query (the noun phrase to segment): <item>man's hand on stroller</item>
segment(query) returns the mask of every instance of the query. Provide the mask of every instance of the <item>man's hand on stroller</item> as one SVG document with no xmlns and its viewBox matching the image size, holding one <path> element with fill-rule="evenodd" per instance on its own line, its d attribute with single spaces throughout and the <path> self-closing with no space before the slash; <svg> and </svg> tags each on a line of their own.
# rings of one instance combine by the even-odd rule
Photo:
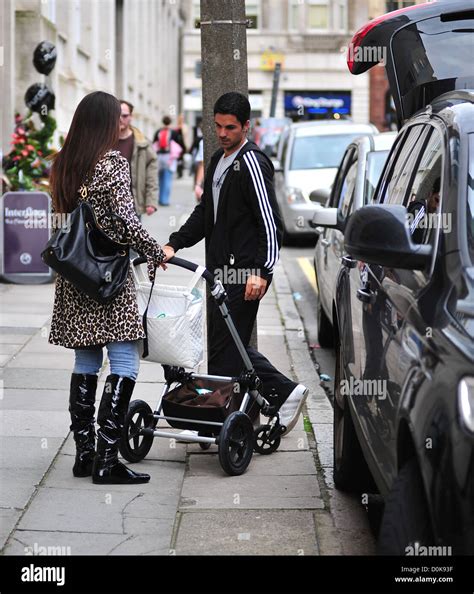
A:
<svg viewBox="0 0 474 594">
<path fill-rule="evenodd" d="M 244 300 L 252 300 L 261 299 L 264 295 L 266 291 L 267 284 L 266 280 L 260 277 L 255 275 L 251 275 L 247 280 Z"/>
</svg>

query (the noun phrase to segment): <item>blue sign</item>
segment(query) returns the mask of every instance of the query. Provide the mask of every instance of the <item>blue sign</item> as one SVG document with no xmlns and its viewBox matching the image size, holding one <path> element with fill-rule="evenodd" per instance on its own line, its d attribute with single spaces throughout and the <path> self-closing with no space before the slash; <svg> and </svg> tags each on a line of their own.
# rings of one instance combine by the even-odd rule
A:
<svg viewBox="0 0 474 594">
<path fill-rule="evenodd" d="M 327 92 L 285 92 L 285 110 L 288 114 L 296 112 L 302 115 L 305 113 L 324 114 L 330 114 L 334 113 L 345 114 L 351 114 L 351 93 Z"/>
</svg>

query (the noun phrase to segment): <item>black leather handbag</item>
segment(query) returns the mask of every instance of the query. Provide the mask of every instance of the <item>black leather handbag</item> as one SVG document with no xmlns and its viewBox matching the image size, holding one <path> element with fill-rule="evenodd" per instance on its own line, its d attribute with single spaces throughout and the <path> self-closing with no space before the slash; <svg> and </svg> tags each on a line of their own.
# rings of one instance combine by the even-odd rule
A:
<svg viewBox="0 0 474 594">
<path fill-rule="evenodd" d="M 45 263 L 78 289 L 96 301 L 103 304 L 107 303 L 114 299 L 123 288 L 128 277 L 129 265 L 129 245 L 112 239 L 100 225 L 90 204 L 84 200 L 70 213 L 68 225 L 62 227 L 52 235 L 41 255 L 42 259 Z M 117 222 L 121 227 L 121 238 L 127 231 L 127 225 L 123 219 L 113 213 L 106 213 L 117 230 Z M 87 194 L 85 188 L 81 193 L 84 198 Z"/>
</svg>

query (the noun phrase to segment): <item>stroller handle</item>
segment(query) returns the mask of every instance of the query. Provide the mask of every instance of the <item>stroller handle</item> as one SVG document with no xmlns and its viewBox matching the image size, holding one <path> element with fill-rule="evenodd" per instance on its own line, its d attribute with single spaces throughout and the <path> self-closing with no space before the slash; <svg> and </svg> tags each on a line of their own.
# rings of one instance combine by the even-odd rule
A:
<svg viewBox="0 0 474 594">
<path fill-rule="evenodd" d="M 178 266 L 184 268 L 193 272 L 195 272 L 198 267 L 198 265 L 194 263 L 175 256 L 166 261 L 166 264 L 170 264 Z M 211 272 L 205 269 L 202 275 L 212 289 L 215 285 L 215 281 L 214 277 Z M 144 256 L 139 256 L 132 261 L 132 264 L 135 266 L 145 263 L 148 259 Z"/>
</svg>

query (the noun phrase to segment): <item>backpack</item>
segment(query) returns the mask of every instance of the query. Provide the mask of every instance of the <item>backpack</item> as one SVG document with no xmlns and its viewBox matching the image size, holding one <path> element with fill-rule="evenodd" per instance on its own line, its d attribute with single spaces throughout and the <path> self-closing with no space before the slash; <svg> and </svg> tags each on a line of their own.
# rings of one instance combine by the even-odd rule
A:
<svg viewBox="0 0 474 594">
<path fill-rule="evenodd" d="M 158 136 L 158 151 L 161 152 L 166 152 L 166 153 L 170 151 L 170 146 L 171 130 L 167 129 L 168 128 L 164 128 L 159 131 Z"/>
</svg>

